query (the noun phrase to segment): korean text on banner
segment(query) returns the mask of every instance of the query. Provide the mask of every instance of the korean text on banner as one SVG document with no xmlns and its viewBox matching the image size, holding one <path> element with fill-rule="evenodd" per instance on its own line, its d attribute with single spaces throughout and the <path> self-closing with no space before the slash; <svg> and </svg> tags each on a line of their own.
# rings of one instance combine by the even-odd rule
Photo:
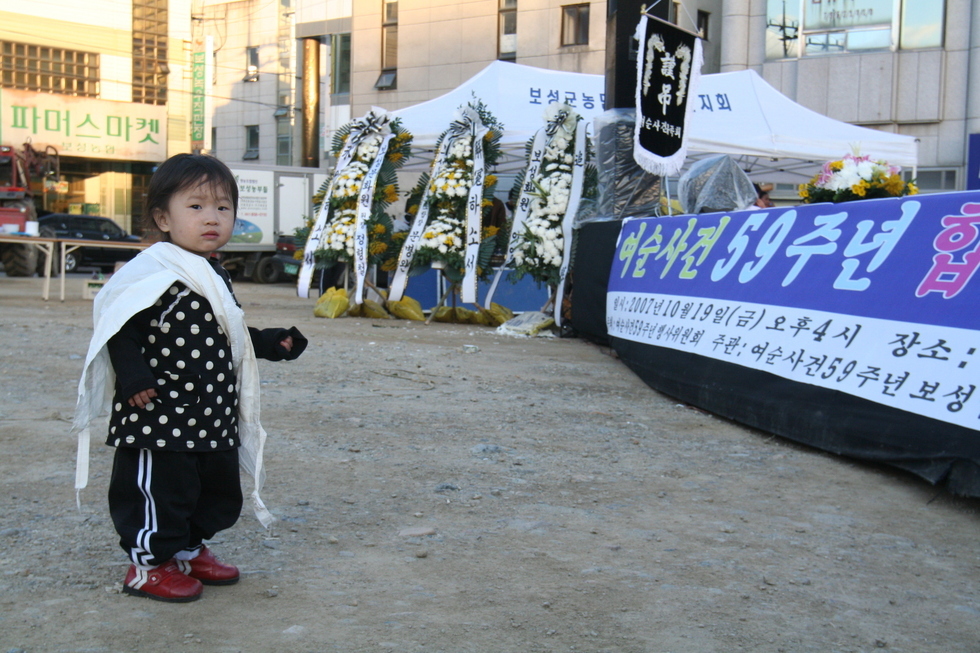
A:
<svg viewBox="0 0 980 653">
<path fill-rule="evenodd" d="M 980 192 L 963 192 L 778 209 L 630 220 L 623 223 L 611 271 L 607 300 L 607 326 L 610 336 L 687 352 L 770 373 L 791 380 L 833 389 L 898 409 L 980 431 L 980 401 L 976 369 L 980 364 L 980 287 L 974 276 L 980 265 Z"/>
</svg>

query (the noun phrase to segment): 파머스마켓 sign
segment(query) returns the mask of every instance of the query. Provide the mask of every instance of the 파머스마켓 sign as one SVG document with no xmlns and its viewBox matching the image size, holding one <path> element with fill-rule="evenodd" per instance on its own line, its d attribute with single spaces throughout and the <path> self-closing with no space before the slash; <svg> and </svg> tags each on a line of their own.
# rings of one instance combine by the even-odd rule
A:
<svg viewBox="0 0 980 653">
<path fill-rule="evenodd" d="M 165 160 L 167 153 L 167 108 L 163 106 L 6 89 L 0 89 L 0 141 L 9 144 L 32 143 L 37 150 L 49 145 L 55 147 L 62 156 L 119 160 L 158 162 Z"/>
</svg>

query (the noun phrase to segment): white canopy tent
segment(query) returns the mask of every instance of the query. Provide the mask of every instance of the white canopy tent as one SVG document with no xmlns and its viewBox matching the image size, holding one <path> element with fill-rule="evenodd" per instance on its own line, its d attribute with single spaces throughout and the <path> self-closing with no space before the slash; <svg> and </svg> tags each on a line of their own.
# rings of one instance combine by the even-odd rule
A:
<svg viewBox="0 0 980 653">
<path fill-rule="evenodd" d="M 699 154 L 728 154 L 742 162 L 742 167 L 752 174 L 782 172 L 811 176 L 815 166 L 840 157 L 853 151 L 900 166 L 913 168 L 917 166 L 918 141 L 914 137 L 875 130 L 835 120 L 799 105 L 775 89 L 753 70 L 702 75 L 689 135 L 689 149 L 694 159 Z"/>
<path fill-rule="evenodd" d="M 689 156 L 693 160 L 705 155 L 730 154 L 751 176 L 763 180 L 787 179 L 799 181 L 812 175 L 820 164 L 856 150 L 895 165 L 914 168 L 917 164 L 917 142 L 914 137 L 884 132 L 838 121 L 803 107 L 780 93 L 752 70 L 701 75 L 688 137 Z M 457 108 L 477 96 L 504 126 L 503 157 L 497 169 L 501 172 L 515 171 L 524 165 L 524 144 L 543 123 L 542 114 L 550 101 L 568 101 L 588 121 L 601 114 L 604 96 L 604 76 L 550 70 L 497 61 L 446 95 L 393 112 L 413 135 L 417 154 L 406 170 L 421 170 L 429 165 L 437 138 L 448 126 Z"/>
<path fill-rule="evenodd" d="M 504 125 L 502 144 L 503 156 L 498 168 L 504 171 L 516 171 L 524 166 L 524 147 L 527 141 L 543 124 L 543 115 L 548 104 L 557 100 L 569 102 L 584 118 L 590 121 L 603 112 L 604 90 L 604 76 L 590 75 L 550 70 L 500 61 L 496 61 L 452 91 L 431 100 L 392 112 L 413 135 L 413 149 L 418 150 L 406 170 L 422 170 L 431 162 L 436 142 L 440 134 L 448 128 L 457 108 L 476 98 L 483 101 L 492 114 Z"/>
</svg>

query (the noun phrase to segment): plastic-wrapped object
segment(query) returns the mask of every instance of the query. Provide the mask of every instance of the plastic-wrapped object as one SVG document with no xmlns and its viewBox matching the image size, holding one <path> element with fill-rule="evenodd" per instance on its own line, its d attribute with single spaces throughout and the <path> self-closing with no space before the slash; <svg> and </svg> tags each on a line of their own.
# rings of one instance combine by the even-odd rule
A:
<svg viewBox="0 0 980 653">
<path fill-rule="evenodd" d="M 596 221 L 620 220 L 627 217 L 645 217 L 659 214 L 660 178 L 644 171 L 633 159 L 633 143 L 635 127 L 635 109 L 611 109 L 596 117 L 594 123 L 595 144 L 599 183 L 598 198 L 594 212 L 580 212 L 575 226 Z"/>
<path fill-rule="evenodd" d="M 743 210 L 754 204 L 757 198 L 757 193 L 752 182 L 744 171 L 727 155 L 719 155 L 695 162 L 680 178 L 678 186 L 678 194 L 681 206 L 685 213 L 692 214 L 721 211 Z"/>
<path fill-rule="evenodd" d="M 535 311 L 528 311 L 511 319 L 497 327 L 496 332 L 501 335 L 506 335 L 522 337 L 548 336 L 552 335 L 548 329 L 555 324 L 553 317 L 544 313 Z"/>
</svg>

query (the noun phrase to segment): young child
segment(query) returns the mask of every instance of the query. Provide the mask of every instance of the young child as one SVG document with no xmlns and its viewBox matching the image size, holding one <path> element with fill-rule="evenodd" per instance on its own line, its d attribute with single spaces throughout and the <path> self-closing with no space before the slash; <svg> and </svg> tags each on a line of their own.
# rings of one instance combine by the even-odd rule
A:
<svg viewBox="0 0 980 653">
<path fill-rule="evenodd" d="M 89 421 L 109 411 L 108 445 L 116 448 L 109 488 L 109 509 L 122 546 L 132 560 L 122 588 L 126 593 L 174 603 L 199 599 L 203 584 L 222 585 L 238 582 L 238 568 L 220 562 L 202 542 L 236 523 L 243 503 L 238 465 L 254 477 L 252 497 L 258 518 L 267 526 L 273 519 L 257 495 L 263 481 L 262 450 L 266 435 L 259 422 L 257 356 L 272 360 L 296 359 L 308 343 L 295 327 L 259 330 L 246 326 L 226 272 L 209 256 L 228 242 L 234 228 L 239 193 L 233 174 L 222 162 L 210 156 L 179 154 L 164 162 L 149 181 L 145 220 L 164 238 L 121 267 L 97 295 L 94 308 L 95 330 L 80 384 L 74 429 L 79 432 L 79 459 L 75 486 L 79 490 L 87 484 Z"/>
</svg>

